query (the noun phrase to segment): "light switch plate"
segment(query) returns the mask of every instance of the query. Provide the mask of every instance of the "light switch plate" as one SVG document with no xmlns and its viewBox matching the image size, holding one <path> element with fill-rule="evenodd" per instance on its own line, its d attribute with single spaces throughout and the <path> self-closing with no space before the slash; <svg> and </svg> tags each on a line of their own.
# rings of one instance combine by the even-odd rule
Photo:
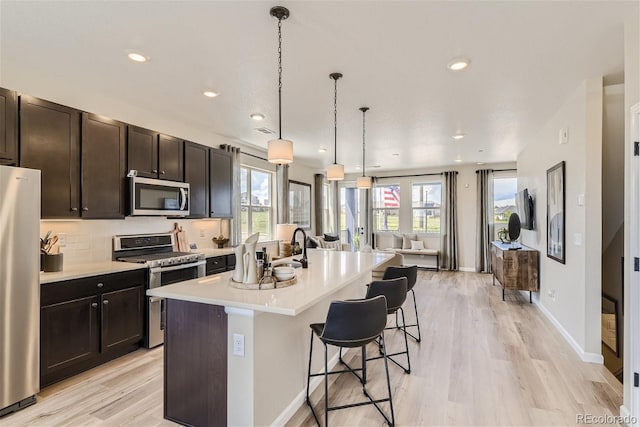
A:
<svg viewBox="0 0 640 427">
<path fill-rule="evenodd" d="M 585 195 L 583 194 L 579 194 L 578 197 L 578 206 L 584 206 L 585 204 Z"/>
<path fill-rule="evenodd" d="M 574 233 L 574 244 L 577 246 L 581 246 L 582 244 L 582 234 L 580 233 Z"/>
<path fill-rule="evenodd" d="M 569 132 L 568 128 L 561 128 L 559 132 L 559 144 L 567 144 L 568 142 L 569 136 Z"/>
<path fill-rule="evenodd" d="M 244 357 L 245 353 L 244 348 L 244 335 L 240 334 L 235 334 L 234 332 L 233 337 L 233 355 L 237 356 Z"/>
</svg>

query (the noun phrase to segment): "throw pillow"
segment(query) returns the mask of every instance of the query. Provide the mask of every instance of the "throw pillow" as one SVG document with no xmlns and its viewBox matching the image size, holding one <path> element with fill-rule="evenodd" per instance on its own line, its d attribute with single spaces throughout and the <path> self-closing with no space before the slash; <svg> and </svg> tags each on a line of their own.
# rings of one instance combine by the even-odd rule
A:
<svg viewBox="0 0 640 427">
<path fill-rule="evenodd" d="M 400 234 L 395 234 L 395 232 L 392 236 L 392 246 L 390 246 L 394 249 L 401 249 L 403 246 L 403 236 Z"/>
<path fill-rule="evenodd" d="M 411 240 L 411 250 L 420 250 L 424 249 L 424 242 L 422 241 L 417 241 L 413 240 L 412 242 Z"/>
<path fill-rule="evenodd" d="M 337 241 L 340 239 L 339 236 L 325 233 L 324 235 L 323 233 L 323 237 L 326 242 L 330 242 Z"/>
<path fill-rule="evenodd" d="M 318 236 L 313 236 L 315 237 L 309 237 L 311 241 L 315 242 L 316 248 L 323 248 L 324 246 L 324 240 L 322 237 Z"/>
<path fill-rule="evenodd" d="M 313 237 L 309 236 L 308 238 L 307 236 L 307 245 L 306 243 L 307 248 L 309 248 L 313 249 L 318 247 L 317 239 L 316 241 Z"/>
<path fill-rule="evenodd" d="M 411 247 L 411 241 L 413 241 L 417 240 L 417 235 L 415 234 L 403 234 L 403 238 L 402 249 L 410 249 Z"/>
<path fill-rule="evenodd" d="M 334 241 L 325 241 L 324 246 L 324 248 L 332 250 L 337 250 L 337 251 L 341 250 L 341 242 L 338 240 Z"/>
</svg>

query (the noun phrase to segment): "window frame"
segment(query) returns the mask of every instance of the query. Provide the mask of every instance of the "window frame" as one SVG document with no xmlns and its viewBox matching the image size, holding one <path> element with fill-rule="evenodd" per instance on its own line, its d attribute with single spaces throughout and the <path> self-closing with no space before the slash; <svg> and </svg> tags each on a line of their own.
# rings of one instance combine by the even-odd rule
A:
<svg viewBox="0 0 640 427">
<path fill-rule="evenodd" d="M 375 184 L 372 188 L 372 204 L 371 208 L 372 218 L 372 232 L 398 232 L 401 230 L 402 214 L 402 208 L 401 183 L 381 183 L 379 184 Z M 376 207 L 378 203 L 375 197 L 377 192 L 375 190 L 378 188 L 383 188 L 386 187 L 398 187 L 398 207 Z M 377 217 L 376 212 L 397 211 L 398 223 L 397 229 L 378 229 L 376 219 Z"/>
<path fill-rule="evenodd" d="M 242 240 L 255 233 L 252 229 L 252 222 L 253 208 L 268 208 L 269 213 L 268 230 L 268 235 L 264 236 L 262 232 L 259 237 L 259 241 L 266 241 L 274 239 L 275 231 L 275 205 L 273 198 L 275 192 L 273 187 L 274 183 L 275 173 L 272 171 L 244 164 L 240 164 L 240 176 L 243 170 L 247 170 L 247 196 L 248 204 L 243 204 L 242 197 L 242 191 L 239 191 L 240 205 L 240 216 L 239 220 L 242 224 L 242 212 L 244 208 L 247 208 L 247 236 L 242 235 L 242 226 L 240 231 Z M 269 175 L 268 198 L 270 205 L 256 205 L 252 204 L 251 177 L 253 171 L 263 173 Z"/>
<path fill-rule="evenodd" d="M 443 188 L 443 184 L 442 180 L 437 180 L 433 181 L 411 181 L 411 211 L 410 215 L 411 225 L 411 233 L 418 233 L 435 236 L 442 234 L 442 228 L 443 196 L 442 192 Z M 440 186 L 440 203 L 438 207 L 413 207 L 413 194 L 414 186 Z M 439 215 L 438 216 L 440 219 L 440 225 L 438 231 L 428 231 L 428 225 L 427 227 L 427 231 L 417 230 L 414 227 L 414 212 L 417 210 L 423 210 L 427 211 L 432 210 L 437 210 Z"/>
</svg>

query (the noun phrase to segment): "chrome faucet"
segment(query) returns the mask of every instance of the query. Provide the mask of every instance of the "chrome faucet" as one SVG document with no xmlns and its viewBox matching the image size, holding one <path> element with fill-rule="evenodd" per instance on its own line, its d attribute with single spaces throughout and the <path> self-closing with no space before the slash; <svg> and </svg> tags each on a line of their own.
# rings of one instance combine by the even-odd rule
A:
<svg viewBox="0 0 640 427">
<path fill-rule="evenodd" d="M 295 241 L 296 235 L 298 231 L 302 232 L 303 236 L 303 255 L 301 259 L 299 260 L 295 260 L 293 261 L 298 261 L 302 264 L 302 268 L 308 268 L 307 250 L 306 245 L 306 241 L 307 237 L 305 231 L 301 228 L 299 227 L 295 229 L 292 237 L 291 244 L 293 246 L 295 245 Z"/>
</svg>

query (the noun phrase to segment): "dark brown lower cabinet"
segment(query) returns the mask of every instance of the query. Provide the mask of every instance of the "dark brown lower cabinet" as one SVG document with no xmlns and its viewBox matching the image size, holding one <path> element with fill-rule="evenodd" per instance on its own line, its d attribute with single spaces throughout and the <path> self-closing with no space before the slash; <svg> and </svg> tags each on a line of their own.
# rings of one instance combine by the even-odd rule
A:
<svg viewBox="0 0 640 427">
<path fill-rule="evenodd" d="M 182 425 L 195 426 L 227 426 L 227 315 L 222 306 L 210 305 L 168 299 L 166 303 L 166 324 L 164 353 L 165 357 L 164 370 L 164 417 Z"/>
<path fill-rule="evenodd" d="M 40 378 L 41 388 L 87 370 L 139 348 L 144 338 L 145 296 L 146 270 L 135 270 L 134 271 L 97 276 L 41 285 L 41 363 Z"/>
</svg>

